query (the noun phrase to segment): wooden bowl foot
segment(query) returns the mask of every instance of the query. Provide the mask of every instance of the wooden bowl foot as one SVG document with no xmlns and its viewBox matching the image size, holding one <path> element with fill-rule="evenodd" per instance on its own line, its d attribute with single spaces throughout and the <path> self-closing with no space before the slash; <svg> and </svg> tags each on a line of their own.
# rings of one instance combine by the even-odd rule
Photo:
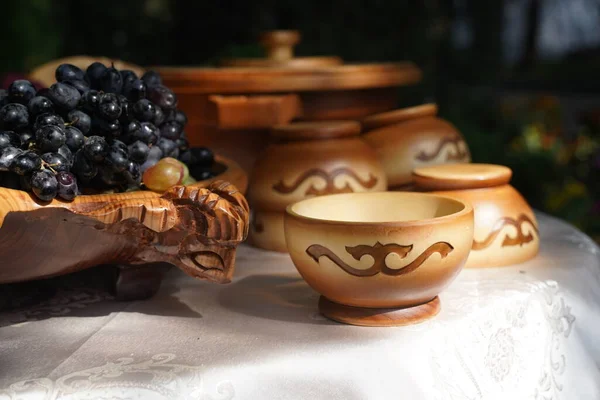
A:
<svg viewBox="0 0 600 400">
<path fill-rule="evenodd" d="M 321 295 L 319 302 L 319 311 L 326 317 L 337 322 L 353 325 L 363 326 L 384 327 L 409 325 L 419 323 L 431 318 L 439 313 L 440 309 L 440 299 L 436 296 L 433 300 L 417 306 L 404 308 L 365 308 L 348 306 L 336 303 Z"/>
<path fill-rule="evenodd" d="M 145 300 L 155 295 L 159 289 L 164 273 L 165 267 L 159 264 L 157 265 L 144 265 L 138 266 L 118 265 L 116 278 L 114 284 L 114 288 L 115 298 L 120 301 Z"/>
</svg>

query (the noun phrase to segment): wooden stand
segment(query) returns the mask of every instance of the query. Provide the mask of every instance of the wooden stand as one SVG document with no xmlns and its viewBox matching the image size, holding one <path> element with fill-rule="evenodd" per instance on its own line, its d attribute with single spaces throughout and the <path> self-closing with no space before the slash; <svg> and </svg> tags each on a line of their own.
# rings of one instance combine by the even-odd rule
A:
<svg viewBox="0 0 600 400">
<path fill-rule="evenodd" d="M 319 311 L 326 317 L 337 322 L 353 325 L 361 326 L 382 327 L 401 326 L 419 323 L 429 319 L 438 314 L 441 308 L 439 297 L 436 296 L 434 299 L 428 302 L 414 307 L 402 308 L 367 308 L 347 306 L 333 302 L 321 295 L 319 302 Z"/>
</svg>

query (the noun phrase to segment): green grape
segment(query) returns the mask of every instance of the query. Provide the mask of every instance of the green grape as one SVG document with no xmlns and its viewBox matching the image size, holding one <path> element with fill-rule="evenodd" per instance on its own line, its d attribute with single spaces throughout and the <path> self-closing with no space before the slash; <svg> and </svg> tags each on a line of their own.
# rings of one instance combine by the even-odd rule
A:
<svg viewBox="0 0 600 400">
<path fill-rule="evenodd" d="M 145 186 L 152 191 L 160 192 L 164 192 L 174 185 L 181 184 L 184 178 L 184 165 L 175 159 L 169 158 L 165 158 L 146 170 L 143 175 L 142 180 Z"/>
</svg>

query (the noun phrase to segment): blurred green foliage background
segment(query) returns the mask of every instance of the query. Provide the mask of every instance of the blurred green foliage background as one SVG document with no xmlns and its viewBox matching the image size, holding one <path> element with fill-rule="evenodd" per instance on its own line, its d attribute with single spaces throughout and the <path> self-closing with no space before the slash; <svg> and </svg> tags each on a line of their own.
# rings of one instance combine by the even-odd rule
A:
<svg viewBox="0 0 600 400">
<path fill-rule="evenodd" d="M 595 78 L 600 62 L 598 46 L 588 45 L 549 59 L 539 54 L 543 17 L 554 7 L 558 19 L 574 1 L 590 16 L 600 9 L 599 0 L 333 0 L 328 2 L 313 0 L 218 0 L 208 1 L 158 0 L 7 0 L 2 5 L 0 74 L 28 71 L 41 63 L 67 55 L 99 55 L 117 58 L 143 65 L 207 65 L 225 57 L 257 56 L 263 54 L 255 39 L 260 32 L 273 29 L 298 29 L 304 37 L 295 52 L 300 55 L 338 55 L 347 61 L 381 61 L 412 60 L 425 72 L 423 82 L 412 88 L 403 88 L 399 94 L 401 104 L 406 105 L 435 100 L 440 105 L 441 115 L 457 125 L 467 139 L 475 161 L 506 164 L 514 169 L 513 183 L 535 207 L 567 219 L 596 237 L 600 237 L 600 117 L 600 86 Z M 512 62 L 506 60 L 507 33 L 517 29 L 518 21 L 522 29 L 518 55 Z M 584 31 L 578 25 L 583 19 L 574 14 L 566 23 L 573 25 L 571 31 Z M 461 43 L 456 38 L 467 21 L 469 37 Z M 522 11 L 507 19 L 509 7 L 520 7 Z M 578 100 L 585 95 L 588 100 L 583 108 Z"/>
</svg>

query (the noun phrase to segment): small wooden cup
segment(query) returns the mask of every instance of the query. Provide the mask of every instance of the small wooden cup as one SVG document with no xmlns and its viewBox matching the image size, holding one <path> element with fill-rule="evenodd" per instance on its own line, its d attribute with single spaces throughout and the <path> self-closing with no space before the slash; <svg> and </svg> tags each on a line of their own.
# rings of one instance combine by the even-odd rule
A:
<svg viewBox="0 0 600 400">
<path fill-rule="evenodd" d="M 290 255 L 300 274 L 313 289 L 322 294 L 318 309 L 328 318 L 348 324 L 368 326 L 395 326 L 416 323 L 436 315 L 441 307 L 437 295 L 460 273 L 470 251 L 473 235 L 473 211 L 470 205 L 464 202 L 445 197 L 419 193 L 397 192 L 357 193 L 326 196 L 301 201 L 287 207 L 285 218 L 285 235 Z"/>
<path fill-rule="evenodd" d="M 391 190 L 410 190 L 412 182 L 412 170 L 417 167 L 450 163 L 458 163 L 471 162 L 470 153 L 467 145 L 459 131 L 451 124 L 437 116 L 437 106 L 433 104 L 423 104 L 423 105 L 386 112 L 370 116 L 362 120 L 364 138 L 376 151 L 385 169 L 389 184 Z"/>
<path fill-rule="evenodd" d="M 387 183 L 383 169 L 374 152 L 359 136 L 361 125 L 352 121 L 333 121 L 329 122 L 297 123 L 275 127 L 272 131 L 272 142 L 263 153 L 255 165 L 250 180 L 248 198 L 252 208 L 252 226 L 249 239 L 250 243 L 263 249 L 286 252 L 287 248 L 284 237 L 283 216 L 286 207 L 292 203 L 310 197 L 339 193 L 374 191 L 386 191 Z"/>
<path fill-rule="evenodd" d="M 471 203 L 474 209 L 475 221 L 475 229 L 471 253 L 465 266 L 473 268 L 502 266 L 517 264 L 535 257 L 539 250 L 540 241 L 538 224 L 532 209 L 518 191 L 509 184 L 513 172 L 508 167 L 488 164 L 455 164 L 418 168 L 413 172 L 416 188 L 420 191 L 427 191 L 465 201 Z"/>
</svg>

